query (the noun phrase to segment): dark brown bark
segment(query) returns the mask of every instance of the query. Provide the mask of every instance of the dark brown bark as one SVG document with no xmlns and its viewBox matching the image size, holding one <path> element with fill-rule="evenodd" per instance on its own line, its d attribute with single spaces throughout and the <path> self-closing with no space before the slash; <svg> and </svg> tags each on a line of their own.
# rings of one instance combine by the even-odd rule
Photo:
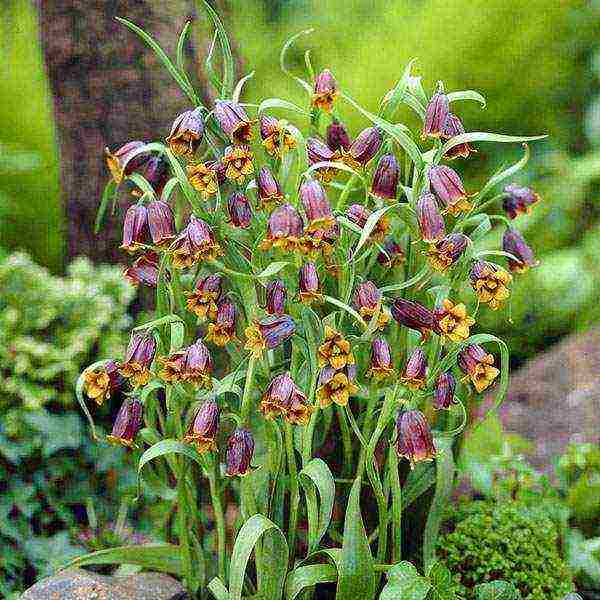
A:
<svg viewBox="0 0 600 600">
<path fill-rule="evenodd" d="M 116 16 L 126 17 L 151 33 L 160 43 L 170 56 L 174 56 L 178 36 L 186 20 L 194 17 L 194 0 L 45 0 L 37 2 L 40 10 L 42 40 L 53 97 L 61 154 L 62 187 L 67 208 L 69 257 L 84 254 L 96 261 L 111 261 L 122 259 L 117 249 L 121 216 L 109 217 L 101 233 L 97 237 L 93 231 L 97 207 L 108 176 L 103 157 L 104 146 L 115 148 L 132 139 L 152 140 L 165 139 L 173 117 L 189 107 L 189 102 L 151 50 L 132 32 L 115 20 Z M 190 68 L 197 64 L 193 49 L 187 47 Z M 130 200 L 123 195 L 121 202 L 125 204 Z"/>
</svg>

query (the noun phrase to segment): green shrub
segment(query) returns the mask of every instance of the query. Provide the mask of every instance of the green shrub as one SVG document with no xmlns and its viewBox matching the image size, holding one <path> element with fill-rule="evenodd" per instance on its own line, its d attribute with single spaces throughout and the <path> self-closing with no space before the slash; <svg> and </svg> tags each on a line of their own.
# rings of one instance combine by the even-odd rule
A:
<svg viewBox="0 0 600 600">
<path fill-rule="evenodd" d="M 498 579 L 513 583 L 520 591 L 525 600 L 560 600 L 573 589 L 571 574 L 559 553 L 559 536 L 555 522 L 543 511 L 521 502 L 495 503 L 484 500 L 462 504 L 452 516 L 448 524 L 450 530 L 440 538 L 439 554 L 454 575 L 464 597 L 474 599 L 473 588 L 478 584 Z"/>
</svg>

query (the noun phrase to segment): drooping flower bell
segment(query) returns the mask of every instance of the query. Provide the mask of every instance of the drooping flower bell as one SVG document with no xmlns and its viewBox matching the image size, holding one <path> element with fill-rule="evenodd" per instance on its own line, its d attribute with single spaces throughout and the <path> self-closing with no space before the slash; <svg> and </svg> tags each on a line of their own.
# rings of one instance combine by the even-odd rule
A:
<svg viewBox="0 0 600 600">
<path fill-rule="evenodd" d="M 154 191 L 156 196 L 160 196 L 169 178 L 169 164 L 167 159 L 162 155 L 158 156 L 151 156 L 136 171 L 146 179 Z M 143 196 L 143 191 L 136 187 L 132 188 L 132 194 L 139 197 Z"/>
<path fill-rule="evenodd" d="M 260 410 L 265 417 L 269 418 L 273 418 L 284 413 L 290 397 L 296 386 L 289 372 L 288 371 L 274 377 L 269 384 L 261 398 L 260 406 Z"/>
<path fill-rule="evenodd" d="M 439 375 L 436 381 L 434 392 L 433 403 L 434 407 L 439 410 L 445 409 L 449 409 L 452 405 L 457 403 L 454 396 L 456 387 L 456 380 L 450 371 L 448 371 Z"/>
<path fill-rule="evenodd" d="M 247 340 L 244 348 L 251 351 L 255 358 L 259 358 L 265 350 L 270 350 L 279 346 L 292 337 L 295 331 L 296 327 L 294 320 L 288 315 L 275 315 L 266 317 L 255 322 L 244 330 Z"/>
<path fill-rule="evenodd" d="M 323 343 L 318 349 L 318 355 L 319 365 L 323 366 L 330 365 L 334 370 L 339 370 L 343 368 L 347 365 L 354 365 L 355 359 L 349 342 L 341 333 L 326 325 L 324 332 L 325 336 Z"/>
<path fill-rule="evenodd" d="M 313 107 L 318 108 L 326 112 L 331 112 L 335 100 L 339 93 L 337 83 L 331 72 L 327 69 L 325 69 L 315 77 L 314 90 L 311 102 Z"/>
<path fill-rule="evenodd" d="M 226 476 L 246 476 L 250 471 L 255 446 L 253 437 L 250 431 L 244 428 L 237 428 L 228 439 L 226 455 Z"/>
<path fill-rule="evenodd" d="M 393 374 L 394 372 L 392 363 L 391 350 L 387 341 L 382 338 L 377 338 L 372 341 L 371 351 L 370 364 L 366 374 L 367 377 L 381 380 Z"/>
<path fill-rule="evenodd" d="M 136 398 L 126 398 L 123 402 L 116 417 L 111 433 L 106 437 L 109 442 L 122 445 L 126 447 L 131 447 L 142 424 L 142 412 L 143 408 L 141 402 Z"/>
<path fill-rule="evenodd" d="M 471 284 L 480 302 L 487 304 L 492 310 L 496 310 L 502 307 L 503 302 L 509 297 L 510 292 L 508 287 L 513 277 L 506 271 L 496 264 L 482 260 L 478 260 L 473 265 L 470 272 L 470 276 Z"/>
<path fill-rule="evenodd" d="M 472 206 L 467 193 L 457 172 L 445 165 L 436 165 L 430 167 L 428 171 L 428 178 L 432 189 L 435 194 L 443 204 L 448 212 L 455 216 L 463 212 L 468 212 Z"/>
<path fill-rule="evenodd" d="M 442 339 L 446 338 L 454 342 L 460 342 L 466 340 L 470 334 L 470 326 L 475 325 L 475 320 L 467 314 L 467 310 L 465 305 L 461 303 L 455 305 L 452 301 L 446 298 L 442 303 L 442 308 L 436 311 L 439 329 Z"/>
<path fill-rule="evenodd" d="M 465 133 L 464 127 L 459 117 L 451 113 L 450 112 L 442 130 L 442 138 L 445 139 L 453 139 L 452 138 Z M 460 157 L 464 158 L 468 158 L 470 154 L 476 152 L 467 141 L 466 143 L 459 144 L 448 150 L 444 156 L 447 159 L 455 159 Z"/>
<path fill-rule="evenodd" d="M 198 280 L 193 291 L 186 293 L 186 308 L 202 320 L 208 318 L 212 320 L 216 319 L 217 313 L 217 302 L 221 296 L 222 288 L 222 277 L 217 274 L 211 274 Z"/>
<path fill-rule="evenodd" d="M 296 209 L 290 204 L 286 203 L 274 209 L 268 219 L 266 236 L 260 244 L 260 249 L 267 250 L 273 247 L 280 249 L 287 252 L 298 249 L 304 228 L 304 224 L 302 218 Z"/>
<path fill-rule="evenodd" d="M 202 193 L 204 199 L 206 200 L 210 197 L 216 194 L 219 189 L 219 172 L 215 163 L 203 162 L 194 164 L 188 164 L 186 168 L 189 182 L 194 189 Z"/>
<path fill-rule="evenodd" d="M 213 367 L 213 362 L 209 351 L 205 344 L 199 339 L 195 343 L 171 354 L 168 358 L 163 359 L 163 369 L 160 374 L 161 378 L 166 381 L 172 383 L 180 381 L 188 382 L 197 387 L 208 389 L 212 389 L 212 380 L 211 376 Z"/>
<path fill-rule="evenodd" d="M 429 425 L 423 413 L 417 410 L 408 410 L 400 413 L 397 418 L 396 425 L 396 448 L 398 456 L 409 460 L 412 470 L 416 463 L 433 460 L 436 456 L 436 449 L 434 445 L 433 438 Z"/>
<path fill-rule="evenodd" d="M 134 330 L 131 335 L 124 362 L 119 364 L 120 373 L 126 378 L 130 379 L 134 387 L 142 386 L 147 384 L 151 377 L 150 368 L 155 356 L 156 348 L 156 342 L 152 334 L 147 331 L 136 331 Z"/>
<path fill-rule="evenodd" d="M 154 252 L 150 251 L 141 255 L 134 261 L 133 265 L 124 269 L 124 277 L 133 285 L 144 285 L 155 288 L 158 282 L 159 270 L 159 266 L 158 255 Z M 169 274 L 165 271 L 165 277 L 169 280 Z"/>
<path fill-rule="evenodd" d="M 474 344 L 468 346 L 459 353 L 457 361 L 460 368 L 471 381 L 477 392 L 480 393 L 489 387 L 498 376 L 500 372 L 494 365 L 494 356 L 486 352 L 484 348 L 479 345 Z"/>
<path fill-rule="evenodd" d="M 279 119 L 263 114 L 260 118 L 260 131 L 262 142 L 268 154 L 273 157 L 280 158 L 283 152 L 293 150 L 296 146 L 296 140 L 283 125 Z"/>
<path fill-rule="evenodd" d="M 135 204 L 130 206 L 126 212 L 123 225 L 123 230 L 122 243 L 120 248 L 130 253 L 135 252 L 141 248 L 139 246 L 147 242 L 148 232 L 148 210 L 143 204 Z"/>
<path fill-rule="evenodd" d="M 380 148 L 383 140 L 381 132 L 377 127 L 369 127 L 360 132 L 356 138 L 352 143 L 348 151 L 342 153 L 342 159 L 347 165 L 355 169 L 358 169 L 364 166 L 376 155 Z"/>
<path fill-rule="evenodd" d="M 444 127 L 449 114 L 449 102 L 448 98 L 444 92 L 442 86 L 440 85 L 437 92 L 431 98 L 426 109 L 423 131 L 421 135 L 422 139 L 429 138 L 438 138 L 442 136 Z"/>
<path fill-rule="evenodd" d="M 226 100 L 224 101 L 219 100 L 215 102 L 214 114 L 216 119 L 224 133 L 228 136 L 233 144 L 245 144 L 251 140 L 253 136 L 252 127 L 256 121 L 250 119 L 242 106 L 234 102 Z"/>
<path fill-rule="evenodd" d="M 216 438 L 218 433 L 219 425 L 219 417 L 220 411 L 217 403 L 213 400 L 206 400 L 197 410 L 183 438 L 183 442 L 195 445 L 200 454 L 217 450 Z"/>
<path fill-rule="evenodd" d="M 535 259 L 532 249 L 528 245 L 519 231 L 513 228 L 507 228 L 503 236 L 502 245 L 504 251 L 511 254 L 515 259 L 509 258 L 508 263 L 509 269 L 513 272 L 522 272 L 526 271 L 531 267 L 535 267 L 538 263 Z"/>
<path fill-rule="evenodd" d="M 433 194 L 426 192 L 421 195 L 416 204 L 415 210 L 422 240 L 428 243 L 432 243 L 441 239 L 445 234 L 445 222 L 439 210 L 437 202 Z"/>
<path fill-rule="evenodd" d="M 405 260 L 405 255 L 399 243 L 392 238 L 386 238 L 384 241 L 382 250 L 378 253 L 377 260 L 379 264 L 387 268 L 393 268 L 402 264 Z"/>
<path fill-rule="evenodd" d="M 298 280 L 298 296 L 300 301 L 305 304 L 310 304 L 314 301 L 319 301 L 323 298 L 320 289 L 319 278 L 316 265 L 312 262 L 305 262 L 300 269 Z"/>
<path fill-rule="evenodd" d="M 426 340 L 432 331 L 438 331 L 437 321 L 433 312 L 421 304 L 413 301 L 401 298 L 397 298 L 392 302 L 391 313 L 394 319 L 401 325 L 420 332 L 422 340 Z"/>
<path fill-rule="evenodd" d="M 215 322 L 208 325 L 208 329 L 206 337 L 206 341 L 211 341 L 216 345 L 222 347 L 235 339 L 236 323 L 236 315 L 237 313 L 235 305 L 229 298 L 225 297 L 219 301 L 216 315 Z"/>
<path fill-rule="evenodd" d="M 229 217 L 228 222 L 232 224 L 235 227 L 244 229 L 249 227 L 252 219 L 252 207 L 247 197 L 240 192 L 234 191 L 229 197 L 227 206 Z"/>
<path fill-rule="evenodd" d="M 338 156 L 337 152 L 332 150 L 331 148 L 318 138 L 308 138 L 306 143 L 308 162 L 310 166 L 323 162 L 331 162 L 337 160 Z M 337 171 L 332 167 L 325 166 L 316 169 L 315 174 L 319 179 L 325 182 L 330 182 L 334 177 Z"/>
<path fill-rule="evenodd" d="M 459 233 L 452 233 L 430 245 L 427 255 L 429 262 L 433 269 L 443 272 L 457 262 L 464 252 L 469 243 L 469 238 L 463 234 Z"/>
<path fill-rule="evenodd" d="M 173 122 L 170 133 L 166 140 L 172 152 L 177 156 L 193 156 L 201 143 L 204 130 L 204 124 L 200 107 L 186 111 L 179 115 Z"/>
<path fill-rule="evenodd" d="M 515 184 L 510 184 L 503 189 L 506 195 L 503 201 L 503 208 L 509 218 L 514 219 L 521 214 L 531 214 L 532 206 L 540 201 L 540 195 L 529 188 L 525 187 L 520 187 Z"/>
<path fill-rule="evenodd" d="M 375 196 L 384 200 L 395 200 L 397 193 L 397 189 L 400 172 L 400 168 L 396 157 L 392 154 L 384 154 L 379 160 L 373 178 L 371 189 L 371 193 Z"/>
<path fill-rule="evenodd" d="M 257 186 L 257 193 L 261 209 L 271 208 L 282 203 L 284 196 L 280 186 L 268 167 L 265 166 L 260 169 L 256 180 Z"/>
<path fill-rule="evenodd" d="M 376 329 L 383 330 L 386 326 L 390 319 L 389 315 L 382 305 L 382 294 L 375 284 L 371 281 L 365 281 L 357 285 L 354 296 L 353 301 L 354 306 L 358 311 L 365 321 L 370 322 L 373 317 L 377 314 L 377 325 Z"/>
<path fill-rule="evenodd" d="M 361 204 L 351 204 L 346 210 L 345 214 L 348 219 L 362 229 L 366 226 L 367 220 L 371 216 L 372 212 Z M 380 242 L 382 242 L 389 231 L 390 227 L 390 220 L 385 216 L 381 216 L 369 235 L 369 239 Z"/>
<path fill-rule="evenodd" d="M 284 283 L 281 279 L 277 279 L 268 283 L 266 289 L 266 300 L 265 309 L 268 314 L 273 315 L 280 315 L 284 314 L 287 297 L 287 290 Z"/>
<path fill-rule="evenodd" d="M 308 403 L 308 398 L 296 385 L 285 407 L 285 410 L 283 414 L 284 420 L 293 425 L 307 425 L 314 410 L 314 407 Z"/>
<path fill-rule="evenodd" d="M 163 246 L 171 242 L 175 236 L 175 223 L 173 213 L 170 207 L 166 202 L 159 200 L 153 200 L 147 205 L 148 221 L 148 225 L 152 242 L 157 246 Z"/>
<path fill-rule="evenodd" d="M 142 141 L 136 140 L 127 143 L 117 149 L 114 153 L 110 151 L 108 147 L 105 150 L 106 162 L 112 177 L 116 184 L 120 184 L 124 178 L 130 175 L 144 165 L 150 159 L 150 152 L 140 151 L 147 144 Z"/>
<path fill-rule="evenodd" d="M 416 347 L 412 352 L 406 364 L 403 374 L 400 378 L 400 381 L 412 390 L 422 389 L 426 383 L 427 359 L 423 350 L 419 347 Z"/>
<path fill-rule="evenodd" d="M 350 397 L 357 392 L 359 388 L 355 385 L 354 381 L 356 373 L 356 366 L 353 364 L 347 364 L 342 368 L 338 370 L 328 365 L 322 368 L 319 375 L 316 394 L 320 402 L 320 406 L 324 408 L 334 403 L 340 406 L 347 406 Z"/>
<path fill-rule="evenodd" d="M 300 185 L 299 192 L 299 196 L 305 211 L 308 221 L 306 232 L 312 232 L 318 230 L 325 230 L 334 225 L 335 221 L 331 207 L 325 191 L 320 183 L 317 180 L 309 179 Z"/>
<path fill-rule="evenodd" d="M 351 144 L 351 140 L 348 132 L 345 126 L 340 122 L 334 119 L 331 124 L 327 127 L 326 134 L 326 138 L 327 144 L 331 150 L 335 151 L 342 150 L 349 150 Z"/>
<path fill-rule="evenodd" d="M 226 178 L 235 182 L 240 185 L 244 182 L 245 178 L 254 172 L 253 153 L 248 145 L 239 145 L 235 146 L 230 146 L 225 149 L 222 159 L 225 169 L 225 174 Z"/>
<path fill-rule="evenodd" d="M 104 401 L 108 399 L 123 386 L 124 380 L 115 361 L 109 360 L 103 365 L 93 369 L 86 369 L 83 374 L 83 388 L 87 397 L 95 401 L 98 406 L 102 405 Z"/>
<path fill-rule="evenodd" d="M 223 253 L 215 238 L 214 233 L 209 225 L 200 219 L 192 215 L 186 227 L 180 233 L 171 245 L 172 259 L 173 265 L 177 268 L 184 268 L 189 267 L 195 263 L 205 260 L 211 260 Z"/>
</svg>

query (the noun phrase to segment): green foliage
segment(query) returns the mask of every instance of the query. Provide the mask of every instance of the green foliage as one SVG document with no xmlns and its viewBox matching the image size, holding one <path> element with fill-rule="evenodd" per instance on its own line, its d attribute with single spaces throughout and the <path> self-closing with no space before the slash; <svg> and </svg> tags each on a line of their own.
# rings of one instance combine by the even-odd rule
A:
<svg viewBox="0 0 600 600">
<path fill-rule="evenodd" d="M 94 501 L 103 512 L 112 513 L 111 504 L 136 483 L 133 474 L 124 467 L 122 454 L 110 447 L 90 445 L 74 396 L 73 386 L 78 373 L 84 365 L 96 357 L 115 356 L 122 352 L 123 331 L 130 323 L 126 310 L 134 292 L 123 280 L 118 267 L 94 267 L 84 258 L 70 265 L 66 279 L 55 277 L 24 254 L 12 254 L 0 259 L 0 482 L 0 554 L 6 559 L 0 566 L 0 594 L 6 594 L 20 587 L 28 577 L 46 575 L 82 550 L 71 542 L 68 529 L 83 520 L 85 499 L 102 491 L 103 499 L 96 497 Z"/>
<path fill-rule="evenodd" d="M 513 584 L 521 593 L 525 600 L 561 600 L 565 594 L 573 590 L 572 578 L 568 568 L 559 553 L 559 534 L 555 523 L 547 515 L 544 510 L 524 502 L 497 503 L 490 501 L 479 501 L 461 504 L 454 512 L 448 524 L 448 532 L 441 538 L 438 548 L 439 555 L 453 574 L 466 598 L 478 598 L 474 591 L 475 586 L 494 579 L 502 579 Z"/>
</svg>

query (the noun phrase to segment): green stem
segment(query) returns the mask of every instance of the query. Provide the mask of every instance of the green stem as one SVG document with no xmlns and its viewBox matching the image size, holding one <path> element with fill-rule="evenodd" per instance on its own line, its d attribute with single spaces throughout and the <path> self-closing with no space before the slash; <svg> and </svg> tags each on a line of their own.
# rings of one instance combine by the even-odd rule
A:
<svg viewBox="0 0 600 600">
<path fill-rule="evenodd" d="M 256 359 L 253 355 L 249 360 L 246 374 L 245 385 L 240 409 L 241 421 L 242 426 L 247 427 L 249 424 L 252 405 L 252 392 L 254 376 L 254 372 L 256 363 Z"/>
<path fill-rule="evenodd" d="M 290 554 L 290 564 L 293 564 L 295 552 L 297 523 L 298 519 L 298 507 L 300 498 L 298 478 L 298 474 L 295 456 L 293 434 L 293 430 L 291 424 L 286 422 L 284 427 L 285 431 L 285 441 L 287 456 L 287 462 L 290 479 L 290 499 L 289 514 L 288 543 Z"/>
<path fill-rule="evenodd" d="M 402 513 L 402 493 L 399 476 L 398 467 L 398 458 L 394 446 L 390 445 L 388 456 L 388 460 L 392 500 L 392 533 L 393 537 L 392 562 L 396 563 L 401 561 L 402 535 L 401 523 Z"/>
<path fill-rule="evenodd" d="M 342 439 L 344 462 L 342 473 L 344 477 L 349 477 L 352 470 L 352 462 L 353 452 L 349 426 L 345 417 L 344 408 L 337 405 L 335 407 L 338 418 Z"/>
<path fill-rule="evenodd" d="M 221 499 L 220 491 L 217 480 L 218 476 L 218 462 L 215 456 L 213 457 L 211 466 L 207 469 L 207 475 L 209 482 L 209 487 L 214 514 L 217 538 L 218 568 L 219 577 L 226 582 L 226 530 L 223 506 Z"/>
<path fill-rule="evenodd" d="M 184 457 L 182 457 L 178 475 L 177 487 L 178 509 L 177 518 L 178 516 L 178 529 L 180 549 L 185 585 L 188 590 L 192 591 L 192 560 L 190 547 L 189 532 L 187 519 L 188 509 L 185 474 L 186 468 L 185 469 Z"/>
</svg>

